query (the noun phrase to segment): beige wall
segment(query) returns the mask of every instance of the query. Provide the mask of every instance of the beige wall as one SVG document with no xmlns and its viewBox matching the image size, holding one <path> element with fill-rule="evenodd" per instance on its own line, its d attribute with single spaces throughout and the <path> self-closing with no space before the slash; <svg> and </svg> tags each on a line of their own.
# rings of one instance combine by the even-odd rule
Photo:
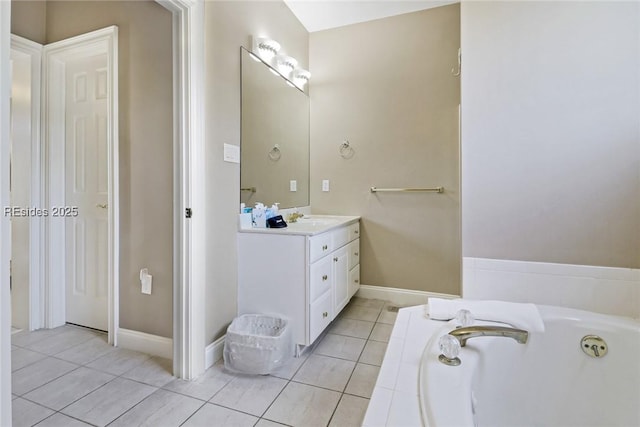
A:
<svg viewBox="0 0 640 427">
<path fill-rule="evenodd" d="M 207 209 L 207 231 L 206 342 L 210 343 L 225 332 L 228 325 L 237 313 L 237 215 L 240 201 L 239 190 L 240 177 L 239 164 L 223 162 L 223 143 L 240 145 L 240 46 L 249 47 L 249 35 L 267 36 L 280 42 L 286 53 L 298 59 L 302 67 L 308 66 L 308 33 L 283 2 L 207 1 L 205 7 L 206 103 L 205 107 L 206 137 Z"/>
<path fill-rule="evenodd" d="M 459 180 L 458 125 L 459 79 L 449 72 L 456 63 L 460 37 L 458 4 L 314 33 L 310 35 L 311 107 L 311 203 L 314 213 L 362 215 L 361 262 L 361 280 L 363 284 L 456 294 L 460 293 Z M 370 186 L 385 187 L 422 187 L 445 186 L 445 194 L 369 193 Z M 356 152 L 350 160 L 339 156 L 339 146 L 346 137 Z M 330 179 L 331 192 L 321 192 L 322 179 Z"/>
<path fill-rule="evenodd" d="M 119 29 L 119 98 L 120 238 L 120 327 L 167 337 L 172 337 L 173 198 L 172 77 L 172 18 L 170 12 L 151 0 L 143 1 L 47 1 L 46 38 L 48 43 L 116 24 Z M 144 296 L 140 291 L 139 270 L 146 267 L 153 276 L 153 294 Z"/>
<path fill-rule="evenodd" d="M 640 4 L 633 2 L 466 2 L 462 6 L 461 22 L 463 59 L 462 104 L 463 256 L 530 261 L 636 268 L 640 266 Z"/>
<path fill-rule="evenodd" d="M 11 33 L 18 35 L 41 44 L 46 44 L 46 2 L 34 0 L 11 0 Z"/>
</svg>

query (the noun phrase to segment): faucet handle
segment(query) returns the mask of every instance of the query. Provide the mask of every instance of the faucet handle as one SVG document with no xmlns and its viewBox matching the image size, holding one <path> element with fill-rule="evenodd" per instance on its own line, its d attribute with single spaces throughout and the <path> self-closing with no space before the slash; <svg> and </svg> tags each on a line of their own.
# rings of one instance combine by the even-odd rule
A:
<svg viewBox="0 0 640 427">
<path fill-rule="evenodd" d="M 465 309 L 462 309 L 457 312 L 456 317 L 456 321 L 458 322 L 458 326 L 456 327 L 466 327 L 471 326 L 475 322 L 475 318 L 474 317 L 470 311 Z"/>
<path fill-rule="evenodd" d="M 439 337 L 439 346 L 441 354 L 440 353 L 439 360 L 443 363 L 453 366 L 457 366 L 461 363 L 458 357 L 461 347 L 459 340 L 451 335 L 447 334 Z"/>
</svg>

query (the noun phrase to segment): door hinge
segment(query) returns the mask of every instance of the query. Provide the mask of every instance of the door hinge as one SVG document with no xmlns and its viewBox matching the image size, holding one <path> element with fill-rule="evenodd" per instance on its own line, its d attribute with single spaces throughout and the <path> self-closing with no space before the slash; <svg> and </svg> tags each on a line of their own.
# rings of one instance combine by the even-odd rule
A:
<svg viewBox="0 0 640 427">
<path fill-rule="evenodd" d="M 186 218 L 191 218 L 192 216 L 192 209 L 190 208 L 186 208 L 185 215 Z"/>
</svg>

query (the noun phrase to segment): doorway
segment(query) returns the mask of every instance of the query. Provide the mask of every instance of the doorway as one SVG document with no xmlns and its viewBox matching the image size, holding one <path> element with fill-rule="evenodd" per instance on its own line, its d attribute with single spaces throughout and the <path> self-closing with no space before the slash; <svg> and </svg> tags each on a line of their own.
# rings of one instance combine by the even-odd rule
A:
<svg viewBox="0 0 640 427">
<path fill-rule="evenodd" d="M 118 118 L 117 27 L 112 26 L 44 46 L 45 103 L 44 112 L 46 180 L 48 256 L 46 286 L 49 291 L 46 328 L 54 328 L 68 322 L 108 332 L 109 344 L 115 344 L 115 335 L 118 325 L 118 208 L 119 204 L 118 169 Z"/>
</svg>

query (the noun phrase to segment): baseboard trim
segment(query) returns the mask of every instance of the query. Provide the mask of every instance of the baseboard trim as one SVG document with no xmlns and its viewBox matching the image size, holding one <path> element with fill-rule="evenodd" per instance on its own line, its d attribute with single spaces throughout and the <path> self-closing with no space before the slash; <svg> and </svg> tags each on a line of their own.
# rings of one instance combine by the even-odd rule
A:
<svg viewBox="0 0 640 427">
<path fill-rule="evenodd" d="M 423 291 L 411 290 L 396 288 L 367 285 L 361 285 L 356 295 L 361 298 L 374 299 L 389 301 L 400 306 L 410 306 L 426 304 L 429 297 L 446 298 L 446 299 L 459 298 L 458 295 L 447 294 Z"/>
<path fill-rule="evenodd" d="M 169 359 L 173 359 L 173 339 L 122 328 L 117 329 L 117 343 L 118 347 L 141 352 L 151 355 Z"/>
<path fill-rule="evenodd" d="M 215 363 L 223 357 L 223 353 L 225 336 L 224 335 L 207 346 L 205 350 L 205 369 L 207 369 L 214 365 Z"/>
</svg>

